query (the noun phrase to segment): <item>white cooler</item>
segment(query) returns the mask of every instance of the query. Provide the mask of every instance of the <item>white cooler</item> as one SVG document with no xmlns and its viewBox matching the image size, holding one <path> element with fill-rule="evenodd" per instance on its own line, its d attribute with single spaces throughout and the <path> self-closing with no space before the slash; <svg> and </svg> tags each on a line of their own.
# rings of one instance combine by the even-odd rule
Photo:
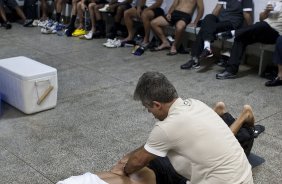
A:
<svg viewBox="0 0 282 184">
<path fill-rule="evenodd" d="M 57 74 L 57 70 L 54 68 L 38 62 L 29 58 L 22 56 L 0 60 L 0 91 L 2 100 L 6 102 L 27 114 L 29 114 L 41 111 L 55 107 L 57 102 L 57 93 L 58 89 Z"/>
</svg>

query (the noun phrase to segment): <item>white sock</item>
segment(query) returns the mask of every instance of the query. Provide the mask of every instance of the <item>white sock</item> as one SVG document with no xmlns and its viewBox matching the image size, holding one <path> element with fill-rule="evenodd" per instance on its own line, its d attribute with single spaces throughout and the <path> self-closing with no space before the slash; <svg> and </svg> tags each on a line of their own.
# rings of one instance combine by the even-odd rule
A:
<svg viewBox="0 0 282 184">
<path fill-rule="evenodd" d="M 235 35 L 235 30 L 232 30 L 231 33 L 234 38 Z"/>
<path fill-rule="evenodd" d="M 210 50 L 210 41 L 204 41 L 204 49 L 206 49 L 206 48 Z"/>
</svg>

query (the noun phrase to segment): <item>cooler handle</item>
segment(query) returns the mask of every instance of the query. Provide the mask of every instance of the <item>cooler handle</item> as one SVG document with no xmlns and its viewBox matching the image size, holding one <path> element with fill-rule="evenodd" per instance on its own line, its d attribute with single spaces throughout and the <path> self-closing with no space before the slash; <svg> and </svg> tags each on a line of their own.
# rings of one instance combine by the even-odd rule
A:
<svg viewBox="0 0 282 184">
<path fill-rule="evenodd" d="M 46 98 L 54 88 L 53 84 L 52 86 L 50 80 L 44 80 L 42 81 L 36 81 L 35 84 L 37 92 L 38 100 L 37 99 L 37 104 L 40 105 Z M 39 98 L 39 96 L 37 87 L 38 85 L 38 83 L 42 83 L 43 82 L 48 82 L 49 84 L 49 86 Z"/>
</svg>

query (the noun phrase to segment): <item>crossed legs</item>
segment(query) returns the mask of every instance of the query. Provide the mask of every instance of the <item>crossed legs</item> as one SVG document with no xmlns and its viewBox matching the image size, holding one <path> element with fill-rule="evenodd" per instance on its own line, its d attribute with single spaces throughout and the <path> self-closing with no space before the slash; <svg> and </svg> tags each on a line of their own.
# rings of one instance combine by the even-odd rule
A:
<svg viewBox="0 0 282 184">
<path fill-rule="evenodd" d="M 241 113 L 237 119 L 230 125 L 230 128 L 234 135 L 236 135 L 241 127 L 245 124 L 251 127 L 254 127 L 254 123 L 255 121 L 252 109 L 250 105 L 244 105 L 243 109 Z M 222 116 L 227 112 L 225 104 L 223 102 L 219 102 L 215 105 L 214 110 L 219 116 Z"/>
</svg>

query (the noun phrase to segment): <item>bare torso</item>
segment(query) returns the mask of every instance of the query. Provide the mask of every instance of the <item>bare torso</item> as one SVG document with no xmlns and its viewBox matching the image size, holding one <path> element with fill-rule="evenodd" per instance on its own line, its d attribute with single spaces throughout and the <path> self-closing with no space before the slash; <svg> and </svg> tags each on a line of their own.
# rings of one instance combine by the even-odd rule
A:
<svg viewBox="0 0 282 184">
<path fill-rule="evenodd" d="M 189 14 L 193 14 L 194 8 L 197 2 L 197 0 L 179 0 L 177 5 L 175 9 L 176 10 L 184 12 Z"/>
</svg>

